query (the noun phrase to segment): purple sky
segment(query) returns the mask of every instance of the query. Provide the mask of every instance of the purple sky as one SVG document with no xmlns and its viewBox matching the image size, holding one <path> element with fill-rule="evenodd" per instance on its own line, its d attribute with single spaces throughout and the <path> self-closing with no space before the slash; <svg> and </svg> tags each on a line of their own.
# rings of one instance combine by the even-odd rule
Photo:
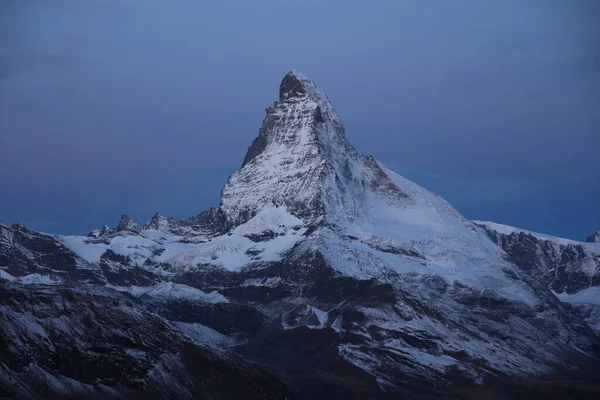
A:
<svg viewBox="0 0 600 400">
<path fill-rule="evenodd" d="M 600 43 L 600 4 L 596 1 L 435 1 L 426 3 L 414 1 L 266 1 L 258 2 L 181 0 L 175 3 L 161 0 L 2 0 L 0 10 L 0 223 L 22 222 L 47 232 L 84 233 L 104 223 L 114 225 L 122 211 L 145 221 L 155 212 L 182 218 L 217 204 L 219 191 L 227 176 L 237 169 L 264 116 L 264 108 L 275 101 L 280 80 L 290 68 L 301 69 L 328 93 L 346 126 L 347 136 L 362 154 L 372 154 L 402 174 L 445 197 L 468 218 L 490 220 L 580 240 L 600 227 Z"/>
</svg>

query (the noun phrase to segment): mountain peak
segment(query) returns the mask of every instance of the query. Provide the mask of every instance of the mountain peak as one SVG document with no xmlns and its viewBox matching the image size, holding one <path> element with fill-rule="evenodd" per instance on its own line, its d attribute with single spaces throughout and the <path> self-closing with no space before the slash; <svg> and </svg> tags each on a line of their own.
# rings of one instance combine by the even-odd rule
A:
<svg viewBox="0 0 600 400">
<path fill-rule="evenodd" d="M 600 243 L 600 231 L 597 231 L 593 233 L 593 234 L 586 238 L 585 242 L 596 243 Z"/>
<path fill-rule="evenodd" d="M 280 85 L 279 94 L 279 101 L 285 101 L 294 98 L 304 96 L 308 93 L 305 84 L 308 79 L 305 75 L 295 70 L 290 70 L 284 77 Z"/>
<path fill-rule="evenodd" d="M 315 82 L 306 75 L 300 71 L 292 69 L 283 77 L 279 90 L 279 101 L 283 102 L 291 99 L 307 97 L 311 100 L 321 105 L 321 104 L 329 101 L 326 95 L 315 83 Z"/>
<path fill-rule="evenodd" d="M 319 141 L 317 136 L 330 136 L 321 139 L 338 141 L 338 145 L 344 141 L 344 128 L 338 116 L 325 93 L 309 78 L 301 72 L 296 70 L 291 70 L 282 79 L 279 89 L 279 100 L 273 106 L 266 109 L 266 115 L 258 135 L 249 147 L 241 167 L 245 166 L 250 162 L 264 152 L 268 145 L 274 143 L 285 144 L 286 149 L 293 151 L 306 144 L 317 145 Z M 320 123 L 321 129 L 316 128 Z"/>
<path fill-rule="evenodd" d="M 312 79 L 300 71 L 292 69 L 284 76 L 280 85 L 279 94 L 279 102 L 307 99 L 317 105 L 317 117 L 334 124 L 335 130 L 339 130 L 343 138 L 343 126 L 326 93 L 318 87 Z"/>
<path fill-rule="evenodd" d="M 312 80 L 298 70 L 290 70 L 281 81 L 278 100 L 273 106 L 266 109 L 266 115 L 258 136 L 249 147 L 241 169 L 232 175 L 222 190 L 220 207 L 231 226 L 243 224 L 265 207 L 285 207 L 292 215 L 310 224 L 325 216 L 345 219 L 359 217 L 362 201 L 373 192 L 386 192 L 385 197 L 399 199 L 407 197 L 393 185 L 374 160 L 359 155 L 345 137 L 343 125 L 327 96 Z"/>
<path fill-rule="evenodd" d="M 116 229 L 117 232 L 124 232 L 137 233 L 140 229 L 136 221 L 132 219 L 127 215 L 126 214 L 122 214 L 118 225 Z"/>
<path fill-rule="evenodd" d="M 163 216 L 156 212 L 153 216 L 150 221 L 144 224 L 141 229 L 144 230 L 149 229 L 164 230 L 168 229 L 171 222 L 174 221 L 173 218 Z"/>
<path fill-rule="evenodd" d="M 334 181 L 335 170 L 345 165 L 348 154 L 356 155 L 355 151 L 344 137 L 344 128 L 328 98 L 307 76 L 296 70 L 292 70 L 284 76 L 279 89 L 279 100 L 266 109 L 266 114 L 258 135 L 249 147 L 241 169 L 232 175 L 223 189 L 221 199 L 221 208 L 225 213 L 229 222 L 235 225 L 243 223 L 254 216 L 261 208 L 268 206 L 285 206 L 294 216 L 313 220 L 323 213 L 323 187 L 325 181 Z"/>
<path fill-rule="evenodd" d="M 105 225 L 100 229 L 96 229 L 87 234 L 88 237 L 97 238 L 105 237 L 113 233 L 112 229 L 106 225 Z"/>
</svg>

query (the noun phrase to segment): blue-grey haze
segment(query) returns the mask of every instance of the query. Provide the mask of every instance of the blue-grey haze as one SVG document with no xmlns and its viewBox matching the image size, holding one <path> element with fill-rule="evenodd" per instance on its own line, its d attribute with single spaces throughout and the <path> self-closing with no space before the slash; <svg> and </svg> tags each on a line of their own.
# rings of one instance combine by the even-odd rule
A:
<svg viewBox="0 0 600 400">
<path fill-rule="evenodd" d="M 1 0 L 0 9 L 0 223 L 22 222 L 46 232 L 83 233 L 105 224 L 114 225 L 123 211 L 144 222 L 155 212 L 182 218 L 218 204 L 219 190 L 229 174 L 238 169 L 246 149 L 258 131 L 266 107 L 276 99 L 279 81 L 291 67 L 302 70 L 326 90 L 345 124 L 348 138 L 362 154 L 372 154 L 400 173 L 445 197 L 468 218 L 490 220 L 556 235 L 581 239 L 600 226 L 600 30 L 598 1 L 511 0 L 499 2 L 469 1 L 346 1 L 52 0 Z"/>
</svg>

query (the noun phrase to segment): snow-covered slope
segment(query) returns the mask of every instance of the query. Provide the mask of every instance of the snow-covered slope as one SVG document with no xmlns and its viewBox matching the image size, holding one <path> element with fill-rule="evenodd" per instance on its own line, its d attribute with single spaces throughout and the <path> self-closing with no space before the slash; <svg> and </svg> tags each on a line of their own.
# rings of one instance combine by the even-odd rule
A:
<svg viewBox="0 0 600 400">
<path fill-rule="evenodd" d="M 444 200 L 392 171 L 373 158 L 360 155 L 345 138 L 343 125 L 327 97 L 314 83 L 299 71 L 292 71 L 283 78 L 278 102 L 268 109 L 257 139 L 249 149 L 241 169 L 231 176 L 222 191 L 220 210 L 228 222 L 229 231 L 225 234 L 213 236 L 171 234 L 170 228 L 178 221 L 157 215 L 141 228 L 124 214 L 112 235 L 101 242 L 84 237 L 58 237 L 59 241 L 88 262 L 100 262 L 100 257 L 109 249 L 139 269 L 154 265 L 169 266 L 161 274 L 185 271 L 207 264 L 237 271 L 253 261 L 278 261 L 296 245 L 295 254 L 318 251 L 337 273 L 360 279 L 380 278 L 393 273 L 422 273 L 425 265 L 427 272 L 441 277 L 448 283 L 458 280 L 480 290 L 489 290 L 499 296 L 535 304 L 535 297 L 525 285 L 507 277 L 504 270 L 515 268 L 503 259 L 499 250 L 477 229 Z M 313 226 L 311 235 L 304 235 L 309 226 Z"/>
<path fill-rule="evenodd" d="M 551 288 L 554 294 L 562 301 L 576 305 L 576 310 L 600 336 L 600 246 L 594 242 L 582 242 L 546 235 L 496 223 L 477 221 L 476 224 L 480 226 L 487 232 L 488 236 L 504 250 L 506 258 L 545 286 Z"/>
<path fill-rule="evenodd" d="M 279 101 L 269 108 L 258 137 L 249 148 L 242 168 L 231 176 L 222 191 L 221 208 L 229 221 L 235 225 L 245 222 L 266 206 L 285 207 L 293 215 L 308 223 L 314 223 L 321 219 L 331 221 L 359 219 L 364 208 L 364 203 L 370 193 L 382 193 L 389 201 L 401 203 L 405 195 L 392 184 L 373 159 L 360 156 L 345 139 L 343 126 L 327 97 L 312 81 L 298 71 L 291 71 L 282 82 Z"/>
<path fill-rule="evenodd" d="M 258 136 L 250 146 L 240 170 L 233 174 L 222 189 L 220 206 L 182 221 L 158 215 L 140 226 L 124 214 L 115 229 L 104 227 L 85 236 L 40 235 L 22 226 L 1 226 L 0 278 L 24 283 L 31 274 L 48 274 L 53 283 L 97 285 L 109 293 L 118 293 L 160 314 L 199 343 L 241 344 L 236 349 L 244 356 L 280 372 L 288 380 L 300 379 L 312 369 L 337 377 L 327 393 L 343 393 L 347 386 L 358 382 L 371 391 L 400 394 L 407 382 L 420 382 L 422 388 L 447 386 L 463 380 L 480 385 L 486 377 L 508 375 L 534 377 L 578 367 L 581 360 L 595 361 L 598 342 L 588 325 L 550 292 L 550 287 L 509 257 L 488 226 L 478 226 L 465 219 L 443 199 L 390 170 L 374 158 L 360 155 L 345 138 L 344 128 L 326 95 L 302 73 L 290 70 L 281 83 L 278 101 L 268 109 Z"/>
<path fill-rule="evenodd" d="M 583 242 L 546 235 L 496 223 L 476 221 L 477 225 L 483 228 L 491 239 L 501 247 L 506 253 L 506 258 L 538 279 L 547 283 L 555 292 L 572 294 L 592 286 L 600 286 L 600 247 L 597 243 Z"/>
<path fill-rule="evenodd" d="M 547 240 L 562 245 L 581 245 L 585 246 L 592 251 L 600 251 L 600 247 L 593 242 L 593 240 L 587 240 L 583 242 L 565 238 L 562 238 L 545 234 L 531 231 L 507 225 L 486 221 L 474 221 L 472 222 L 478 225 L 485 226 L 500 234 L 507 235 L 514 233 L 524 233 L 528 235 L 531 235 L 541 240 Z M 591 235 L 588 239 L 593 238 L 595 235 Z"/>
</svg>

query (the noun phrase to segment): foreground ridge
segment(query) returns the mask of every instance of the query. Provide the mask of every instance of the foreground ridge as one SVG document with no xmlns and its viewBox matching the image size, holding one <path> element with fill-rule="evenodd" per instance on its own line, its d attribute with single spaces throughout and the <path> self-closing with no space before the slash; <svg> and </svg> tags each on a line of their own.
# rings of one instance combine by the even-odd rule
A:
<svg viewBox="0 0 600 400">
<path fill-rule="evenodd" d="M 600 353 L 600 248 L 594 243 L 567 242 L 491 223 L 468 221 L 445 200 L 388 169 L 373 157 L 360 155 L 346 139 L 343 125 L 326 94 L 301 72 L 292 70 L 282 80 L 277 101 L 266 110 L 265 118 L 238 171 L 229 178 L 222 190 L 220 205 L 181 221 L 157 214 L 141 225 L 124 214 L 115 228 L 104 227 L 84 236 L 46 235 L 20 225 L 0 225 L 0 321 L 3 345 L 0 354 L 0 394 L 19 398 L 68 397 L 238 398 L 242 396 L 273 398 L 437 398 L 444 395 L 477 396 L 490 390 L 501 399 L 527 392 L 554 399 L 581 389 L 561 379 L 550 392 L 542 382 L 550 376 L 582 375 L 577 382 L 589 382 L 584 374 L 597 366 Z M 511 390 L 496 394 L 497 382 L 510 382 Z M 598 387 L 586 386 L 582 396 L 600 394 Z"/>
</svg>

